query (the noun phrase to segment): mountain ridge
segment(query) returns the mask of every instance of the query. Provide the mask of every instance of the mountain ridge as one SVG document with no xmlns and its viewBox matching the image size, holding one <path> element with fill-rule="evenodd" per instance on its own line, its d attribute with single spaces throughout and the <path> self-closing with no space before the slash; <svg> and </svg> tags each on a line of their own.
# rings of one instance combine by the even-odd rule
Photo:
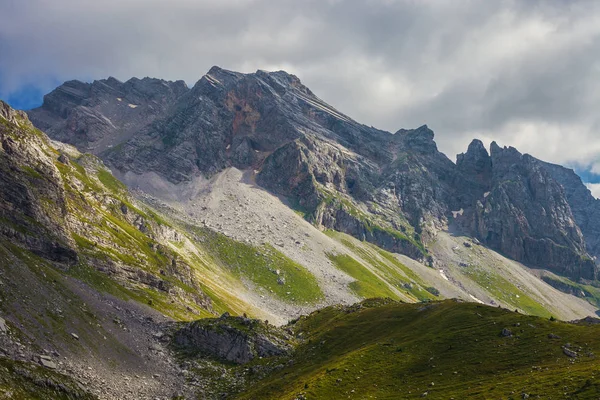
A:
<svg viewBox="0 0 600 400">
<path fill-rule="evenodd" d="M 51 137 L 73 144 L 100 142 L 92 150 L 134 187 L 139 176 L 152 173 L 174 184 L 193 182 L 199 174 L 209 177 L 228 167 L 257 170 L 256 182 L 276 194 L 286 196 L 316 225 L 341 231 L 433 265 L 435 261 L 427 252 L 427 244 L 435 239 L 436 232 L 454 223 L 468 234 L 516 260 L 578 279 L 596 280 L 598 269 L 592 259 L 600 254 L 600 246 L 594 236 L 594 223 L 585 225 L 586 241 L 578 224 L 584 225 L 587 216 L 600 214 L 581 204 L 572 193 L 586 190 L 578 183 L 559 182 L 549 166 L 510 147 L 502 149 L 493 142 L 487 162 L 483 154 L 488 152 L 479 141 L 474 143 L 455 163 L 437 149 L 433 132 L 425 125 L 413 130 L 400 129 L 393 134 L 357 123 L 320 99 L 295 76 L 282 71 L 243 74 L 214 66 L 189 89 L 160 94 L 166 104 L 152 121 L 135 116 L 145 105 L 131 109 L 108 89 L 99 96 L 113 106 L 96 106 L 83 110 L 98 120 L 110 120 L 115 129 L 104 129 L 80 116 L 83 107 L 69 103 L 70 110 L 58 117 L 51 106 L 59 93 L 51 92 L 41 107 L 29 112 L 32 121 L 42 127 L 51 113 L 55 122 L 48 130 Z M 520 187 L 503 187 L 512 177 L 518 177 Z M 106 116 L 103 112 L 106 107 L 128 110 Z M 533 181 L 552 188 L 547 194 L 535 187 Z M 510 217 L 519 226 L 515 229 L 505 226 Z M 541 208 L 525 210 L 533 202 L 542 202 Z M 572 188 L 568 195 L 560 189 L 564 184 Z M 72 125 L 83 125 L 83 137 Z M 461 209 L 465 215 L 454 216 Z M 489 191 L 492 197 L 482 196 Z M 470 164 L 465 157 L 474 159 Z"/>
</svg>

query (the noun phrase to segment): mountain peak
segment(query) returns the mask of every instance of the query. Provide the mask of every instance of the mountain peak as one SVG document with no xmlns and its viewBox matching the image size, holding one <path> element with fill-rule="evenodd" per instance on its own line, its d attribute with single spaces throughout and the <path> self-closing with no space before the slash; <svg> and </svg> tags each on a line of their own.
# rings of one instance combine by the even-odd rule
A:
<svg viewBox="0 0 600 400">
<path fill-rule="evenodd" d="M 31 124 L 26 113 L 22 111 L 14 110 L 9 104 L 4 102 L 5 101 L 0 100 L 0 118 L 4 119 L 10 123 L 13 123 L 19 126 L 30 126 Z"/>
<path fill-rule="evenodd" d="M 403 135 L 405 142 L 411 149 L 422 152 L 427 153 L 437 152 L 437 146 L 434 140 L 434 133 L 427 125 L 423 125 L 415 129 L 406 130 L 402 129 L 397 132 Z"/>
<path fill-rule="evenodd" d="M 488 182 L 491 175 L 492 164 L 491 163 L 491 158 L 482 142 L 477 139 L 473 139 L 469 145 L 466 153 L 457 154 L 457 167 L 465 174 L 473 176 L 477 182 L 484 185 Z"/>
</svg>

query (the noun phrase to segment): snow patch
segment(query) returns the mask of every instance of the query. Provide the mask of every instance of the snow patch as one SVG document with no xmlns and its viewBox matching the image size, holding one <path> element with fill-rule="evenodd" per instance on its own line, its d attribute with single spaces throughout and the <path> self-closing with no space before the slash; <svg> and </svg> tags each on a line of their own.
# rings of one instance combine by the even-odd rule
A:
<svg viewBox="0 0 600 400">
<path fill-rule="evenodd" d="M 116 98 L 120 103 L 122 100 L 122 98 Z"/>
<path fill-rule="evenodd" d="M 134 109 L 138 107 L 138 105 L 131 104 L 127 104 L 129 105 L 127 106 L 133 109 Z"/>
<path fill-rule="evenodd" d="M 210 83 L 214 86 L 219 85 L 221 85 L 221 82 L 217 79 L 208 74 L 205 75 L 205 76 L 209 82 Z"/>
<path fill-rule="evenodd" d="M 470 298 L 474 300 L 476 302 L 481 304 L 485 304 L 485 303 L 474 296 L 470 294 L 469 293 Z"/>
<path fill-rule="evenodd" d="M 489 196 L 490 192 L 488 191 L 489 192 L 485 192 L 483 196 L 485 197 L 483 198 L 487 198 Z"/>
<path fill-rule="evenodd" d="M 458 215 L 462 216 L 464 212 L 464 210 L 462 207 L 460 210 L 456 211 L 452 211 L 453 216 L 455 219 Z"/>
<path fill-rule="evenodd" d="M 446 281 L 450 281 L 449 280 L 447 276 L 444 271 L 440 269 L 439 272 L 442 278 L 446 280 Z"/>
<path fill-rule="evenodd" d="M 304 101 L 317 108 L 333 116 L 338 119 L 348 122 L 352 122 L 350 119 L 341 114 L 335 110 L 327 106 L 298 93 L 296 93 L 296 96 Z"/>
</svg>

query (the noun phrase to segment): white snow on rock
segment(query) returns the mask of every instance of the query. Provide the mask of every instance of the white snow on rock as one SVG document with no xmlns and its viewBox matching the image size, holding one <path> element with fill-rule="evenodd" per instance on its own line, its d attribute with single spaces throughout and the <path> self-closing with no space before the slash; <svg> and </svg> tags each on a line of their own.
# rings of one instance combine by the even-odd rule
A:
<svg viewBox="0 0 600 400">
<path fill-rule="evenodd" d="M 464 212 L 464 210 L 462 207 L 460 210 L 456 211 L 452 211 L 453 216 L 455 219 L 458 215 L 462 216 Z"/>
<path fill-rule="evenodd" d="M 485 304 L 485 303 L 474 296 L 470 294 L 469 295 L 471 298 L 472 299 L 476 302 L 481 304 Z"/>
</svg>

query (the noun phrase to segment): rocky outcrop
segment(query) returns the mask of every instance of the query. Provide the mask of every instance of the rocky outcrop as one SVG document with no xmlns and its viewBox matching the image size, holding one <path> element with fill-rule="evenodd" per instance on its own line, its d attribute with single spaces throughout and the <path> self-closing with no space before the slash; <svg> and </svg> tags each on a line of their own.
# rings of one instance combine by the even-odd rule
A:
<svg viewBox="0 0 600 400">
<path fill-rule="evenodd" d="M 175 101 L 189 90 L 183 81 L 173 82 L 149 78 L 139 79 L 133 78 L 123 83 L 110 76 L 110 78 L 89 83 L 77 81 L 68 81 L 44 97 L 44 101 L 41 107 L 28 111 L 29 117 L 36 126 L 44 131 L 54 139 L 75 145 L 82 151 L 98 154 L 126 140 L 136 132 L 143 129 L 155 120 L 165 115 Z"/>
<path fill-rule="evenodd" d="M 266 357 L 286 355 L 293 349 L 291 338 L 284 331 L 265 322 L 244 317 L 231 317 L 226 314 L 217 319 L 204 319 L 185 324 L 173 334 L 173 343 L 178 350 L 190 355 L 194 354 L 213 357 L 222 360 L 240 364 L 248 363 L 257 357 Z"/>
<path fill-rule="evenodd" d="M 469 148 L 473 151 L 461 157 L 458 165 L 467 174 L 478 179 L 481 184 L 480 191 L 485 190 L 476 202 L 460 219 L 467 229 L 482 242 L 516 260 L 576 278 L 595 279 L 597 275 L 595 264 L 587 255 L 584 238 L 573 216 L 563 188 L 547 171 L 538 160 L 528 155 L 523 155 L 513 148 L 501 148 L 494 142 L 491 146 L 491 153 L 488 162 L 477 143 Z M 486 180 L 482 179 L 486 174 L 490 177 Z"/>
<path fill-rule="evenodd" d="M 457 161 L 456 165 L 461 172 L 475 182 L 480 185 L 480 190 L 487 191 L 491 182 L 492 176 L 492 160 L 483 144 L 480 140 L 474 139 L 470 144 L 466 153 L 457 154 Z"/>
<path fill-rule="evenodd" d="M 66 198 L 61 175 L 53 161 L 54 155 L 50 150 L 44 135 L 35 130 L 24 113 L 13 110 L 0 100 L 0 234 L 15 244 L 19 244 L 36 253 L 55 261 L 74 264 L 78 259 L 73 242 L 68 231 L 65 227 L 65 218 L 67 214 Z"/>
<path fill-rule="evenodd" d="M 583 183 L 580 177 L 572 170 L 562 166 L 539 161 L 542 166 L 563 188 L 574 218 L 584 237 L 588 253 L 597 259 L 600 258 L 600 201 L 593 196 L 589 190 Z"/>
<path fill-rule="evenodd" d="M 27 250 L 64 268 L 85 265 L 103 273 L 127 287 L 153 289 L 171 298 L 197 305 L 206 310 L 212 310 L 212 301 L 204 293 L 193 268 L 164 244 L 181 239 L 176 231 L 163 223 L 158 222 L 132 205 L 125 189 L 110 173 L 99 159 L 89 154 L 79 154 L 73 160 L 53 147 L 45 134 L 34 128 L 24 113 L 15 111 L 0 101 L 0 244 L 8 243 L 17 251 Z"/>
</svg>

